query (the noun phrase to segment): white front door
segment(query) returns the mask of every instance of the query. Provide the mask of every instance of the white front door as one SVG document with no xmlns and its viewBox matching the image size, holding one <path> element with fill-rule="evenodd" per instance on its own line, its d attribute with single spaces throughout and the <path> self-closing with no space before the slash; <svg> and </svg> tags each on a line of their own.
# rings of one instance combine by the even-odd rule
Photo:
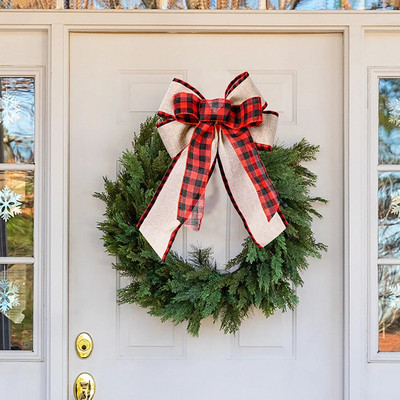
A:
<svg viewBox="0 0 400 400">
<path fill-rule="evenodd" d="M 91 373 L 97 383 L 96 398 L 102 400 L 110 399 L 251 400 L 263 399 L 280 400 L 314 399 L 335 400 L 342 398 L 343 382 L 343 67 L 343 42 L 341 34 L 196 34 L 72 33 L 70 43 L 70 225 L 69 248 L 70 360 L 69 373 L 71 390 L 75 376 L 84 371 Z M 305 286 L 297 290 L 301 302 L 294 313 L 277 314 L 267 320 L 257 310 L 252 319 L 245 321 L 236 337 L 222 334 L 210 319 L 204 322 L 197 339 L 187 335 L 184 328 L 148 316 L 145 310 L 130 305 L 116 306 L 116 289 L 123 284 L 111 266 L 114 260 L 106 255 L 96 225 L 103 217 L 104 205 L 92 194 L 103 190 L 102 175 L 115 179 L 118 158 L 126 148 L 130 148 L 133 135 L 146 116 L 155 113 L 172 78 L 176 77 L 186 80 L 209 98 L 221 97 L 229 81 L 237 74 L 247 70 L 271 107 L 281 114 L 277 141 L 291 144 L 305 137 L 312 143 L 322 145 L 317 160 L 307 166 L 320 176 L 314 194 L 329 199 L 329 205 L 317 207 L 325 219 L 313 223 L 317 239 L 330 247 L 321 261 L 310 260 L 310 267 L 303 275 Z M 217 215 L 204 224 L 198 236 L 188 234 L 188 242 L 212 243 L 220 258 L 234 255 L 243 239 L 241 227 L 233 211 L 226 212 L 227 203 L 222 182 L 216 173 L 211 184 L 216 196 Z M 74 348 L 75 337 L 81 332 L 89 332 L 94 341 L 94 351 L 88 359 L 79 359 Z M 222 227 L 216 234 L 211 221 Z"/>
</svg>

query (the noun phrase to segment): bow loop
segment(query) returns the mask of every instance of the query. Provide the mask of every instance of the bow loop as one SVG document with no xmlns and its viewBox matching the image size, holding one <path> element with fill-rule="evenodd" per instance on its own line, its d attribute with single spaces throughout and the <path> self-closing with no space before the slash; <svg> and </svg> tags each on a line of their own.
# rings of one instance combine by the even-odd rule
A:
<svg viewBox="0 0 400 400">
<path fill-rule="evenodd" d="M 176 120 L 182 123 L 192 125 L 196 125 L 199 121 L 199 107 L 201 102 L 200 98 L 193 94 L 184 92 L 180 92 L 174 95 L 173 100 L 174 113 Z"/>
<path fill-rule="evenodd" d="M 161 257 L 165 258 L 181 225 L 184 225 L 194 230 L 199 230 L 204 213 L 206 186 L 212 174 L 217 159 L 226 189 L 249 234 L 258 246 L 263 247 L 285 229 L 286 222 L 279 208 L 279 199 L 278 194 L 268 176 L 257 149 L 259 145 L 270 148 L 273 142 L 278 114 L 263 111 L 267 104 L 251 80 L 247 72 L 235 78 L 227 88 L 225 98 L 207 99 L 198 91 L 186 82 L 176 79 L 172 83 L 160 107 L 159 114 L 164 120 L 157 125 L 163 141 L 172 157 L 173 161 L 153 199 L 138 223 L 140 230 Z"/>
<path fill-rule="evenodd" d="M 229 121 L 225 124 L 229 127 L 233 129 L 238 129 L 246 127 L 256 126 L 260 125 L 263 121 L 263 116 L 262 112 L 263 108 L 260 97 L 253 97 L 246 100 L 239 105 L 232 106 Z"/>
</svg>

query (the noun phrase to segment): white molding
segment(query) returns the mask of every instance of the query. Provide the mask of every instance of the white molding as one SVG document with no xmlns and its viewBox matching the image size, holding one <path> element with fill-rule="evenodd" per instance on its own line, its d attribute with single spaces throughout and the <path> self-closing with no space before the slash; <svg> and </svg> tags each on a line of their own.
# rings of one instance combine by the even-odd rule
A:
<svg viewBox="0 0 400 400">
<path fill-rule="evenodd" d="M 33 264 L 37 262 L 38 261 L 35 261 L 34 257 L 0 257 L 0 264 Z M 33 290 L 36 290 L 36 286 L 35 289 Z M 41 289 L 40 287 L 39 290 Z M 1 359 L 1 355 L 0 357 Z"/>
<path fill-rule="evenodd" d="M 368 344 L 368 362 L 375 361 L 378 354 L 378 291 L 377 278 L 378 238 L 377 231 L 378 227 L 377 220 L 377 206 L 378 202 L 377 195 L 377 183 L 378 173 L 377 169 L 378 161 L 378 106 L 379 98 L 378 87 L 381 70 L 374 68 L 369 68 L 368 71 L 368 167 L 368 218 L 367 222 L 368 242 L 368 259 L 367 263 L 368 269 L 368 289 L 367 293 L 368 311 Z"/>
<path fill-rule="evenodd" d="M 343 218 L 344 238 L 343 245 L 344 250 L 343 259 L 344 263 L 343 274 L 343 348 L 343 400 L 351 400 L 350 389 L 350 323 L 351 317 L 348 311 L 350 307 L 350 298 L 349 273 L 350 269 L 349 248 L 348 244 L 350 235 L 349 226 L 349 198 L 350 192 L 349 188 L 350 168 L 349 161 L 350 139 L 349 113 L 350 99 L 350 88 L 349 84 L 351 76 L 350 75 L 351 57 L 350 53 L 352 33 L 348 27 L 343 32 L 343 148 L 344 172 L 343 180 L 344 188 L 343 192 L 344 198 L 344 214 Z"/>
<path fill-rule="evenodd" d="M 0 163 L 0 170 L 3 171 L 34 171 L 35 169 L 35 164 L 28 164 L 8 163 Z"/>
<path fill-rule="evenodd" d="M 398 165 L 391 165 L 381 164 L 377 166 L 377 171 L 380 172 L 400 172 L 400 164 Z"/>
<path fill-rule="evenodd" d="M 222 10 L 80 10 L 2 10 L 0 17 L 1 29 L 22 30 L 46 30 L 48 25 L 57 24 L 68 26 L 70 31 L 90 32 L 112 32 L 119 31 L 140 32 L 144 31 L 159 32 L 223 32 L 235 30 L 243 33 L 266 32 L 284 32 L 293 31 L 305 33 L 310 32 L 343 32 L 343 29 L 352 26 L 365 26 L 365 32 L 390 31 L 397 31 L 399 20 L 399 11 L 347 11 L 341 10 L 328 12 L 324 11 L 242 10 L 238 11 Z"/>
<path fill-rule="evenodd" d="M 236 335 L 230 335 L 230 345 L 227 354 L 227 359 L 237 360 L 241 359 L 250 360 L 297 360 L 297 344 L 298 340 L 297 335 L 297 311 L 289 310 L 283 313 L 277 313 L 278 317 L 282 319 L 282 331 L 281 344 L 261 345 L 254 344 L 250 346 L 241 344 L 241 336 L 243 328 L 239 329 Z M 267 325 L 270 321 L 266 321 Z"/>
<path fill-rule="evenodd" d="M 383 259 L 385 258 L 381 258 L 377 260 L 377 265 L 396 265 L 400 264 L 400 258 L 397 259 L 393 258 Z"/>
<path fill-rule="evenodd" d="M 348 40 L 346 46 L 347 51 L 345 69 L 345 76 L 347 75 L 346 101 L 348 106 L 347 114 L 345 120 L 345 132 L 348 131 L 346 156 L 348 165 L 346 181 L 347 196 L 345 196 L 345 272 L 344 276 L 345 302 L 344 367 L 344 400 L 362 400 L 366 399 L 364 376 L 365 378 L 365 359 L 364 336 L 365 322 L 363 312 L 364 308 L 360 301 L 363 297 L 366 283 L 364 246 L 366 241 L 364 235 L 365 229 L 360 232 L 359 228 L 362 224 L 366 217 L 364 192 L 366 192 L 365 183 L 366 148 L 364 124 L 363 120 L 366 95 L 364 91 L 365 83 L 365 75 L 362 68 L 364 55 L 363 51 L 364 35 L 362 23 L 358 23 L 357 17 L 349 27 Z"/>
<path fill-rule="evenodd" d="M 34 289 L 33 302 L 33 351 L 0 351 L 0 361 L 43 361 L 43 327 L 44 321 L 43 314 L 44 272 L 46 268 L 45 258 L 41 254 L 42 248 L 42 239 L 45 234 L 44 211 L 45 209 L 43 205 L 44 193 L 40 168 L 33 165 L 21 164 L 13 164 L 0 164 L 0 170 L 34 170 L 34 206 L 35 210 L 34 217 L 34 257 L 0 257 L 0 263 L 5 264 L 33 264 L 34 271 L 33 276 L 33 285 Z M 44 141 L 44 133 L 46 126 L 44 119 L 45 89 L 45 70 L 43 66 L 17 65 L 11 66 L 0 66 L 0 75 L 14 77 L 33 77 L 35 80 L 35 125 L 34 140 L 35 162 L 41 165 L 42 159 L 42 155 L 41 151 Z"/>
<path fill-rule="evenodd" d="M 69 95 L 68 84 L 69 48 L 68 32 L 62 23 L 53 23 L 49 30 L 48 45 L 48 60 L 49 68 L 48 113 L 49 135 L 47 146 L 46 170 L 50 171 L 47 177 L 47 184 L 49 188 L 48 227 L 48 250 L 49 266 L 47 280 L 47 337 L 46 390 L 46 400 L 65 400 L 69 399 L 68 376 L 68 344 L 69 340 L 68 329 L 68 146 L 68 113 Z"/>
<path fill-rule="evenodd" d="M 388 171 L 400 171 L 399 165 L 379 165 L 378 160 L 378 132 L 379 120 L 378 116 L 379 98 L 379 79 L 384 78 L 400 78 L 400 68 L 376 67 L 369 68 L 368 91 L 368 98 L 369 102 L 368 113 L 368 119 L 369 125 L 368 129 L 369 147 L 369 178 L 368 188 L 369 194 L 368 217 L 368 227 L 369 237 L 368 241 L 369 249 L 368 256 L 369 254 L 368 266 L 369 270 L 368 291 L 368 362 L 372 363 L 377 362 L 400 362 L 400 352 L 378 352 L 378 265 L 393 265 L 400 264 L 400 259 L 390 258 L 386 259 L 378 258 L 378 221 L 377 217 L 378 203 L 377 193 L 378 191 L 378 176 L 379 172 Z"/>
</svg>

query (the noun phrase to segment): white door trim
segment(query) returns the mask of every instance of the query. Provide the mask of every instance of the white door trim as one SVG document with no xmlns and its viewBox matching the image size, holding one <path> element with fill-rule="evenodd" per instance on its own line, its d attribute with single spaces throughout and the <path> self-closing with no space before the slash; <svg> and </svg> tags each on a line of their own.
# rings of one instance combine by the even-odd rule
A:
<svg viewBox="0 0 400 400">
<path fill-rule="evenodd" d="M 35 81 L 35 164 L 13 164 L 5 163 L 0 165 L 3 171 L 19 170 L 34 172 L 35 211 L 34 216 L 34 257 L 1 257 L 1 262 L 5 264 L 31 264 L 34 269 L 33 279 L 34 293 L 33 330 L 34 328 L 33 343 L 33 351 L 2 351 L 0 355 L 0 362 L 9 361 L 9 362 L 20 361 L 43 361 L 43 317 L 41 312 L 43 305 L 43 294 L 45 291 L 43 287 L 43 274 L 47 262 L 41 249 L 48 247 L 46 241 L 46 228 L 45 224 L 46 218 L 45 211 L 47 208 L 44 185 L 44 178 L 43 169 L 46 158 L 46 152 L 44 147 L 48 139 L 45 134 L 47 125 L 44 117 L 45 113 L 46 73 L 44 66 L 27 65 L 27 66 L 0 66 L 0 74 L 3 76 L 22 76 L 33 77 Z M 38 266 L 44 266 L 44 268 L 35 268 Z"/>
<path fill-rule="evenodd" d="M 367 288 L 366 255 L 367 235 L 362 225 L 366 218 L 367 207 L 363 199 L 367 199 L 367 144 L 364 138 L 367 131 L 367 71 L 363 56 L 365 32 L 400 32 L 398 21 L 399 13 L 391 11 L 375 13 L 370 11 L 354 12 L 335 11 L 329 12 L 241 11 L 237 12 L 221 11 L 124 11 L 120 12 L 94 11 L 45 11 L 27 10 L 21 11 L 7 10 L 0 13 L 0 25 L 2 30 L 44 30 L 48 32 L 48 120 L 51 139 L 48 145 L 49 160 L 44 163 L 49 167 L 48 186 L 49 213 L 48 228 L 51 244 L 48 255 L 50 269 L 46 275 L 46 306 L 45 331 L 47 342 L 47 400 L 67 399 L 68 387 L 68 225 L 68 197 L 69 83 L 69 35 L 73 32 L 216 32 L 258 33 L 263 32 L 322 33 L 339 32 L 343 34 L 344 46 L 344 155 L 345 164 L 344 189 L 345 196 L 344 235 L 345 256 L 344 263 L 344 398 L 353 400 L 364 399 L 363 391 L 367 362 L 367 340 L 365 332 L 367 321 Z"/>
</svg>

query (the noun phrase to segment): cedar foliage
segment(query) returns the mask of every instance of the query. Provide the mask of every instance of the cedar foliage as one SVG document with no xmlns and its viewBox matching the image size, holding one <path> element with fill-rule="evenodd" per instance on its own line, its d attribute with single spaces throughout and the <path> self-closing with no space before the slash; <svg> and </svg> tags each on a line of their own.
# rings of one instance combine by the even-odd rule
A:
<svg viewBox="0 0 400 400">
<path fill-rule="evenodd" d="M 193 248 L 188 261 L 171 251 L 163 263 L 135 226 L 151 199 L 171 160 L 155 127 L 159 117 L 155 116 L 147 119 L 140 127 L 140 134 L 134 137 L 133 150 L 126 150 L 119 159 L 122 167 L 115 181 L 104 178 L 104 192 L 94 194 L 106 204 L 105 219 L 97 225 L 103 233 L 102 239 L 107 252 L 117 258 L 114 268 L 122 275 L 130 278 L 130 284 L 118 291 L 118 303 L 134 303 L 148 309 L 149 314 L 159 317 L 164 321 L 171 320 L 176 324 L 186 321 L 188 333 L 198 336 L 202 319 L 212 316 L 214 322 L 220 319 L 221 329 L 226 333 L 236 333 L 243 319 L 251 313 L 253 307 L 257 307 L 268 317 L 278 310 L 293 309 L 298 302 L 294 287 L 303 284 L 301 273 L 308 265 L 307 257 L 320 258 L 325 245 L 316 241 L 311 226 L 313 217 L 322 217 L 314 208 L 314 202 L 327 203 L 323 198 L 310 196 L 310 188 L 314 186 L 318 177 L 300 163 L 314 160 L 319 147 L 310 144 L 304 139 L 291 147 L 274 146 L 271 152 L 260 151 L 261 158 L 280 196 L 281 208 L 289 224 L 286 230 L 273 241 L 260 250 L 249 238 L 245 239 L 241 253 L 227 263 L 226 268 L 240 266 L 234 273 L 218 273 L 211 248 Z"/>
</svg>

